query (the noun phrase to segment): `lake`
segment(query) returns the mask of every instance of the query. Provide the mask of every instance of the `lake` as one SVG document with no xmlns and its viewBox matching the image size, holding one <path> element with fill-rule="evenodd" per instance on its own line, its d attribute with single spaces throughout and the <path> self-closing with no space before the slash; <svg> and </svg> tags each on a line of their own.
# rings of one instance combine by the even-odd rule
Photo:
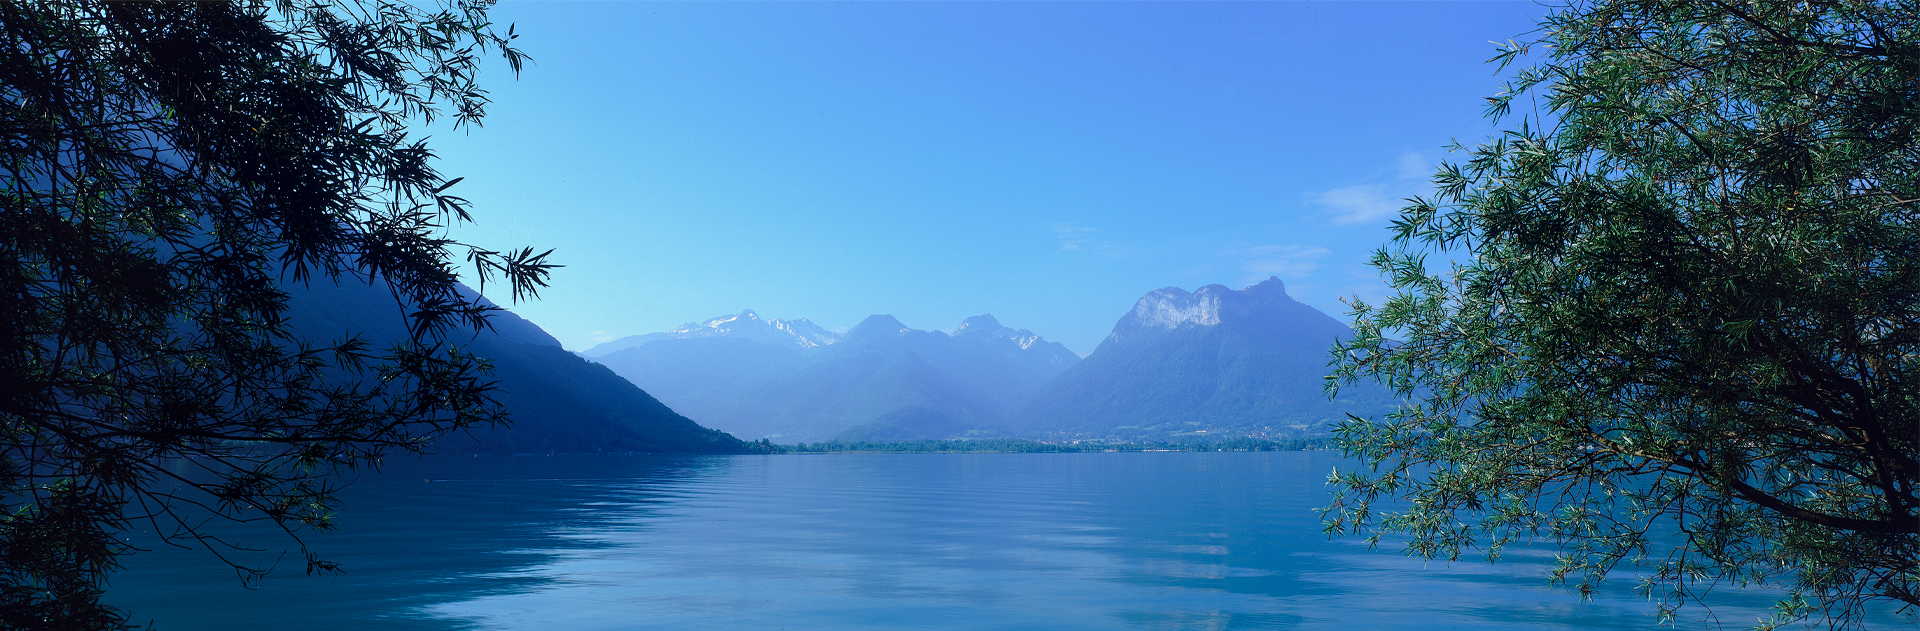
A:
<svg viewBox="0 0 1920 631">
<path fill-rule="evenodd" d="M 398 462 L 348 489 L 336 532 L 311 534 L 307 541 L 346 573 L 309 577 L 283 538 L 248 532 L 243 540 L 272 550 L 241 556 L 280 566 L 253 590 L 207 553 L 162 548 L 129 557 L 127 570 L 114 574 L 106 600 L 161 630 L 236 629 L 1076 629 L 1654 629 L 1657 623 L 1624 574 L 1590 603 L 1545 581 L 1551 548 L 1511 549 L 1498 564 L 1426 562 L 1404 557 L 1393 544 L 1370 550 L 1359 538 L 1326 539 L 1313 509 L 1326 504 L 1325 477 L 1338 461 L 1328 452 L 1233 452 L 1219 453 L 493 457 Z M 1762 594 L 1732 594 L 1712 612 L 1728 628 L 1749 628 L 1769 600 Z M 1912 628 L 1884 614 L 1875 626 Z"/>
</svg>

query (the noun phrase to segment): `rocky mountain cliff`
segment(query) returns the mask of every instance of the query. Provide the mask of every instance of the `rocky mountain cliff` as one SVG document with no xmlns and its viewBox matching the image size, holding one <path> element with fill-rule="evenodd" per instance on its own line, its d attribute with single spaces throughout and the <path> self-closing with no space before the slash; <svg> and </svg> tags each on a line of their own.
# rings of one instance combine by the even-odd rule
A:
<svg viewBox="0 0 1920 631">
<path fill-rule="evenodd" d="M 1330 346 L 1350 333 L 1345 325 L 1287 295 L 1282 280 L 1272 278 L 1239 291 L 1213 284 L 1191 292 L 1171 287 L 1149 292 L 1116 322 L 1111 334 L 1086 359 L 1059 375 L 1010 415 L 1015 430 L 1032 435 L 1128 439 L 1149 439 L 1226 433 L 1278 436 L 1322 431 L 1347 413 L 1374 414 L 1391 408 L 1392 398 L 1379 386 L 1345 387 L 1339 400 L 1328 401 L 1322 391 Z"/>
</svg>

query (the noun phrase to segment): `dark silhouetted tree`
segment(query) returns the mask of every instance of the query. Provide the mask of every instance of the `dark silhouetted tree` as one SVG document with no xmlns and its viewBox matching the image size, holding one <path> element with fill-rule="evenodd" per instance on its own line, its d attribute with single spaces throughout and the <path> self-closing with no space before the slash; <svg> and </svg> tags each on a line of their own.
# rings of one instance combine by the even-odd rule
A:
<svg viewBox="0 0 1920 631">
<path fill-rule="evenodd" d="M 102 579 L 130 549 L 115 536 L 137 522 L 179 542 L 223 553 L 232 549 L 207 533 L 205 517 L 266 520 L 289 531 L 326 527 L 334 503 L 329 475 L 378 463 L 385 452 L 418 452 L 437 435 L 503 421 L 481 361 L 460 351 L 454 331 L 484 328 L 489 307 L 461 297 L 455 285 L 459 257 L 482 279 L 506 283 L 517 298 L 543 286 L 549 265 L 530 249 L 501 254 L 442 238 L 447 222 L 468 220 L 468 207 L 433 168 L 433 153 L 408 127 L 450 119 L 455 129 L 478 124 L 488 99 L 475 82 L 484 54 L 502 54 L 516 73 L 524 58 L 487 19 L 487 2 L 460 0 L 437 6 L 405 2 L 117 2 L 37 0 L 0 4 L 0 274 L 0 628 L 98 628 L 118 625 L 125 616 L 98 603 Z M 410 341 L 382 349 L 358 340 L 296 340 L 285 316 L 288 283 L 362 282 L 389 288 L 408 317 Z M 333 567 L 304 548 L 308 572 Z"/>
</svg>

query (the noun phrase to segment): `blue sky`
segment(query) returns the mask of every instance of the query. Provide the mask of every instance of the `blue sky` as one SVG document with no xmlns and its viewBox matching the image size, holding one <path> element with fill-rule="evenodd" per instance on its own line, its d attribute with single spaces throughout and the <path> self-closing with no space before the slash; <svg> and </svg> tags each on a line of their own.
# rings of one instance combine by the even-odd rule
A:
<svg viewBox="0 0 1920 631">
<path fill-rule="evenodd" d="M 517 81 L 498 64 L 485 79 L 495 100 L 484 127 L 470 133 L 431 129 L 443 174 L 467 177 L 454 191 L 474 201 L 478 224 L 456 227 L 453 237 L 485 246 L 553 248 L 561 268 L 539 300 L 511 306 L 574 349 L 752 307 L 764 317 L 805 318 L 837 330 L 884 312 L 917 329 L 952 329 L 965 317 L 988 312 L 1086 355 L 1139 296 L 1158 287 L 1243 286 L 1277 274 L 1295 298 L 1342 318 L 1341 296 L 1379 297 L 1385 289 L 1365 261 L 1387 238 L 1386 226 L 1402 197 L 1420 193 L 1449 141 L 1478 143 L 1494 129 L 1482 116 L 1484 98 L 1500 90 L 1489 41 L 1522 37 L 1545 9 L 1531 2 L 1030 2 L 674 3 L 650 2 L 508 2 L 494 9 L 497 23 L 514 23 L 533 62 Z"/>
</svg>

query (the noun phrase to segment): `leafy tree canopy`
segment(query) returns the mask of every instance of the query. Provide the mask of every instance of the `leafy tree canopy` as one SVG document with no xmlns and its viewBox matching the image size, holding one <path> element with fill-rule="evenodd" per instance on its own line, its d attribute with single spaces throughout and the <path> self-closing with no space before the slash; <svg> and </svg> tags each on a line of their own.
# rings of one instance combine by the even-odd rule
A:
<svg viewBox="0 0 1920 631">
<path fill-rule="evenodd" d="M 152 3 L 52 0 L 0 3 L 0 326 L 0 628 L 97 628 L 118 624 L 124 616 L 98 603 L 101 579 L 129 549 L 115 535 L 136 525 L 218 553 L 229 549 L 201 526 L 206 518 L 265 519 L 288 530 L 326 527 L 333 506 L 328 474 L 369 465 L 390 450 L 419 452 L 436 435 L 503 420 L 481 361 L 460 351 L 449 332 L 485 326 L 489 308 L 456 292 L 456 257 L 463 257 L 481 279 L 503 279 L 518 297 L 542 286 L 550 265 L 530 250 L 502 253 L 459 244 L 441 236 L 447 222 L 469 220 L 468 207 L 432 167 L 433 152 L 407 128 L 449 117 L 456 129 L 479 123 L 488 99 L 475 81 L 484 54 L 502 54 L 516 73 L 525 59 L 487 19 L 487 1 L 455 0 L 439 6 L 385 0 Z M 383 349 L 355 339 L 308 342 L 294 339 L 285 316 L 288 282 L 370 282 L 390 289 L 407 314 L 411 341 Z M 309 572 L 332 567 L 308 552 Z"/>
<path fill-rule="evenodd" d="M 1623 563 L 1644 566 L 1646 589 L 1667 617 L 1714 583 L 1784 587 L 1773 624 L 1813 617 L 1837 626 L 1859 625 L 1864 606 L 1877 600 L 1920 606 L 1920 503 L 1915 484 L 1920 461 L 1920 235 L 1920 5 L 1910 1 L 1590 0 L 1552 11 L 1532 43 L 1510 43 L 1495 60 L 1519 63 L 1506 92 L 1490 99 L 1489 116 L 1518 123 L 1438 171 L 1433 199 L 1411 199 L 1374 262 L 1397 290 L 1379 306 L 1355 303 L 1356 337 L 1337 347 L 1332 386 L 1375 377 L 1411 401 L 1395 414 L 1340 426 L 1336 444 L 1372 467 L 1343 473 L 1325 518 L 1330 532 L 1405 533 L 1412 554 L 1450 560 L 1477 546 L 1494 555 L 1516 539 L 1545 536 L 1562 544 L 1555 575 L 1586 592 Z M 1429 267 L 1428 256 L 1454 258 L 1446 270 Z"/>
</svg>

